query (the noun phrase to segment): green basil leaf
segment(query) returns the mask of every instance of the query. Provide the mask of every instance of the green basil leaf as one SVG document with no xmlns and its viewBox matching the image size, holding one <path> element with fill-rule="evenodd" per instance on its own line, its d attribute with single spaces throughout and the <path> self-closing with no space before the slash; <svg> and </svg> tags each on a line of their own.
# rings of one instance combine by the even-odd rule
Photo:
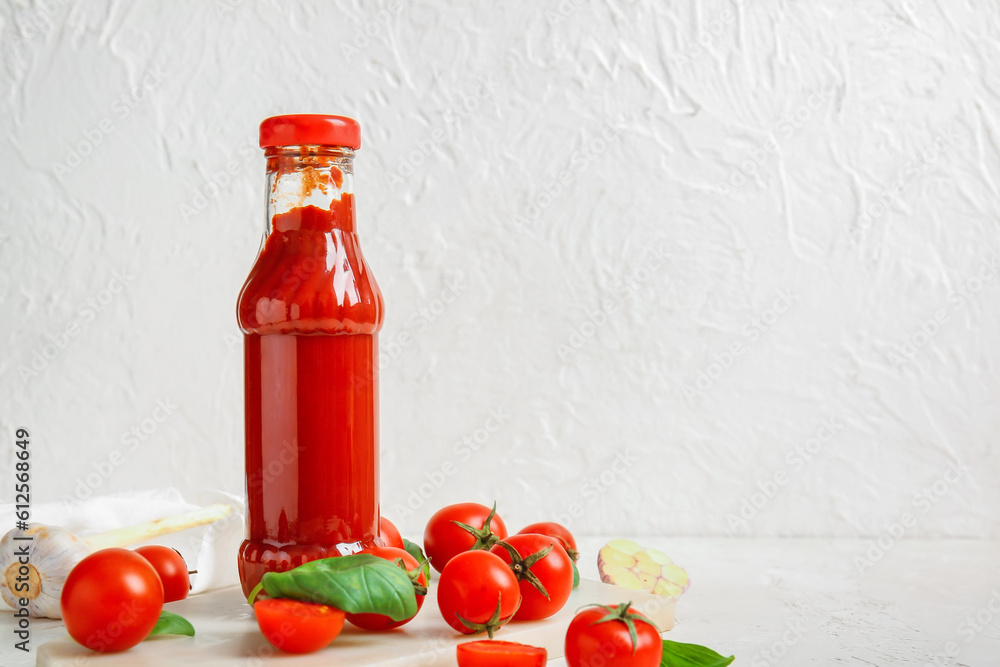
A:
<svg viewBox="0 0 1000 667">
<path fill-rule="evenodd" d="M 431 569 L 429 563 L 426 558 L 419 545 L 404 538 L 403 541 L 405 551 L 412 555 L 418 563 L 423 563 L 423 571 L 427 582 L 430 583 L 431 579 Z"/>
<path fill-rule="evenodd" d="M 149 636 L 158 635 L 176 635 L 195 636 L 195 630 L 191 623 L 181 616 L 167 611 L 161 611 L 160 617 Z"/>
<path fill-rule="evenodd" d="M 575 561 L 571 561 L 573 570 L 573 582 L 572 587 L 577 588 L 580 582 L 580 577 L 578 569 L 576 565 Z"/>
<path fill-rule="evenodd" d="M 712 650 L 696 644 L 687 644 L 663 640 L 663 655 L 661 661 L 661 667 L 726 667 L 736 660 L 734 656 L 724 657 Z"/>
<path fill-rule="evenodd" d="M 385 615 L 395 621 L 405 620 L 414 616 L 418 610 L 414 588 L 406 572 L 393 562 L 368 554 L 355 554 L 312 561 L 283 573 L 269 572 L 262 577 L 263 590 L 270 596 L 329 605 L 347 613 L 373 613 Z"/>
</svg>

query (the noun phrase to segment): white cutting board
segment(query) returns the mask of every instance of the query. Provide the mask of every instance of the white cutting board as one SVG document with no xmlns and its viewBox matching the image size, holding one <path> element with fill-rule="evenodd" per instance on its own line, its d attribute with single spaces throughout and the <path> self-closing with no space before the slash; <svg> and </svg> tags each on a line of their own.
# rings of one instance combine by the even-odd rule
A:
<svg viewBox="0 0 1000 667">
<path fill-rule="evenodd" d="M 259 632 L 251 610 L 238 587 L 224 589 L 168 604 L 167 609 L 186 617 L 196 627 L 196 637 L 158 637 L 147 640 L 127 651 L 115 654 L 97 654 L 77 644 L 67 636 L 44 644 L 38 648 L 36 665 L 46 667 L 76 667 L 82 664 L 104 667 L 143 667 L 211 665 L 215 667 L 254 667 L 261 664 L 302 667 L 328 667 L 333 664 L 384 667 L 431 667 L 456 665 L 455 646 L 463 642 L 486 638 L 486 634 L 471 637 L 454 632 L 441 617 L 436 604 L 436 588 L 432 585 L 419 614 L 407 625 L 389 632 L 373 633 L 360 630 L 346 622 L 341 635 L 327 648 L 312 654 L 292 656 L 273 649 Z M 630 600 L 664 632 L 673 628 L 675 599 L 659 597 L 588 580 L 581 580 L 565 607 L 555 616 L 539 621 L 509 623 L 494 634 L 495 638 L 546 647 L 550 659 L 562 657 L 565 632 L 577 609 L 588 604 L 616 604 Z"/>
</svg>

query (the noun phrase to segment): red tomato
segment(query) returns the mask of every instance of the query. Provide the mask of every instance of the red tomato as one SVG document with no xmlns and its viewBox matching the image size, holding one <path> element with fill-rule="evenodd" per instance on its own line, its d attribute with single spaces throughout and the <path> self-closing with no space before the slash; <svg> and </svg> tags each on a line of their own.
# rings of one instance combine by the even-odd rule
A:
<svg viewBox="0 0 1000 667">
<path fill-rule="evenodd" d="M 60 600 L 63 621 L 70 636 L 80 644 L 95 651 L 106 652 L 122 651 L 136 645 L 148 636 L 159 618 L 164 602 L 163 587 L 154 567 L 141 556 L 127 549 L 110 548 L 101 550 L 87 556 L 74 567 L 65 581 Z"/>
<path fill-rule="evenodd" d="M 416 592 L 417 611 L 421 608 L 427 591 L 427 582 L 423 570 L 412 555 L 402 549 L 391 547 L 374 547 L 359 552 L 369 554 L 391 561 L 402 559 L 404 567 L 414 584 Z M 386 615 L 370 613 L 363 614 L 347 614 L 346 619 L 356 626 L 368 630 L 379 631 L 399 627 L 409 622 L 413 617 L 399 621 L 394 621 Z"/>
<path fill-rule="evenodd" d="M 566 604 L 573 587 L 573 562 L 557 540 L 540 534 L 512 535 L 490 549 L 509 565 L 519 581 L 522 603 L 515 616 L 516 620 L 536 620 L 546 618 L 558 612 Z M 517 556 L 513 555 L 505 545 L 515 549 Z M 543 557 L 536 556 L 549 550 Z"/>
<path fill-rule="evenodd" d="M 457 649 L 457 655 L 458 667 L 544 667 L 547 660 L 547 651 L 543 648 L 512 642 L 493 640 L 483 640 L 458 644 Z"/>
<path fill-rule="evenodd" d="M 384 517 L 380 517 L 380 535 L 386 547 L 392 547 L 404 549 L 404 545 L 403 540 L 397 528 L 391 521 Z"/>
<path fill-rule="evenodd" d="M 440 573 L 450 559 L 460 553 L 472 550 L 488 549 L 501 539 L 507 536 L 507 529 L 501 517 L 495 514 L 495 504 L 493 509 L 477 503 L 461 503 L 444 507 L 432 516 L 425 529 L 424 538 L 424 550 L 431 564 Z"/>
<path fill-rule="evenodd" d="M 569 667 L 589 667 L 598 663 L 609 667 L 660 667 L 663 645 L 658 629 L 648 619 L 626 603 L 617 607 L 596 605 L 578 613 L 568 627 L 565 642 L 565 656 Z M 637 642 L 632 641 L 630 628 L 634 628 Z"/>
<path fill-rule="evenodd" d="M 280 650 L 290 653 L 310 653 L 326 647 L 341 633 L 345 618 L 344 612 L 326 605 L 279 598 L 271 598 L 257 601 L 253 605 L 259 628 L 269 643 Z"/>
<path fill-rule="evenodd" d="M 487 551 L 478 550 L 460 553 L 450 560 L 440 575 L 437 587 L 437 603 L 442 616 L 451 627 L 465 635 L 486 631 L 491 639 L 495 630 L 510 620 L 521 601 L 517 578 L 501 558 Z"/>
<path fill-rule="evenodd" d="M 164 603 L 185 599 L 191 588 L 187 565 L 180 553 L 173 549 L 167 547 L 155 545 L 147 545 L 133 550 L 151 563 L 159 576 L 164 590 Z"/>
<path fill-rule="evenodd" d="M 517 534 L 541 534 L 558 540 L 571 559 L 575 561 L 579 560 L 579 555 L 574 537 L 567 528 L 558 523 L 552 522 L 541 522 L 526 526 Z"/>
</svg>

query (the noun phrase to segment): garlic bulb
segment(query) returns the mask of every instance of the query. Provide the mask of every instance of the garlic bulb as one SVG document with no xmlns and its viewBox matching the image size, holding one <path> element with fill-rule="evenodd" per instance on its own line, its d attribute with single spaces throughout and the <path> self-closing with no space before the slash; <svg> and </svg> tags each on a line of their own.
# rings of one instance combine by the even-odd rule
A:
<svg viewBox="0 0 1000 667">
<path fill-rule="evenodd" d="M 15 609 L 19 608 L 18 598 L 28 599 L 29 615 L 57 619 L 61 618 L 60 599 L 63 585 L 72 568 L 91 551 L 88 545 L 70 532 L 58 527 L 39 524 L 29 524 L 28 530 L 11 530 L 0 541 L 0 569 L 4 574 L 0 584 L 0 593 L 6 602 Z M 27 582 L 24 581 L 21 559 L 27 560 Z M 15 540 L 14 537 L 32 537 L 32 540 Z M 27 590 L 17 590 L 26 584 Z"/>
<path fill-rule="evenodd" d="M 28 615 L 61 619 L 60 598 L 65 580 L 77 563 L 93 551 L 111 547 L 121 547 L 190 528 L 211 523 L 229 514 L 231 510 L 228 505 L 215 504 L 184 513 L 109 531 L 83 539 L 59 527 L 40 524 L 30 524 L 27 530 L 14 529 L 0 538 L 0 595 L 14 609 L 19 609 L 19 598 L 28 600 Z M 20 540 L 16 537 L 32 537 L 32 540 Z M 17 589 L 26 585 L 26 591 Z"/>
</svg>

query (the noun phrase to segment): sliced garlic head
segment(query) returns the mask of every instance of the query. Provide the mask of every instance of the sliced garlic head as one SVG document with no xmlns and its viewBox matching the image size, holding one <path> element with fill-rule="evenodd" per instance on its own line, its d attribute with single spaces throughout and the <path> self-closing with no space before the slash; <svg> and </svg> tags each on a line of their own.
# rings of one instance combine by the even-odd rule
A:
<svg viewBox="0 0 1000 667">
<path fill-rule="evenodd" d="M 600 550 L 598 556 L 598 568 L 603 582 L 634 590 L 644 591 L 667 597 L 679 596 L 688 589 L 690 580 L 686 571 L 673 563 L 671 559 L 659 550 L 644 548 L 631 540 L 611 540 Z"/>
</svg>

